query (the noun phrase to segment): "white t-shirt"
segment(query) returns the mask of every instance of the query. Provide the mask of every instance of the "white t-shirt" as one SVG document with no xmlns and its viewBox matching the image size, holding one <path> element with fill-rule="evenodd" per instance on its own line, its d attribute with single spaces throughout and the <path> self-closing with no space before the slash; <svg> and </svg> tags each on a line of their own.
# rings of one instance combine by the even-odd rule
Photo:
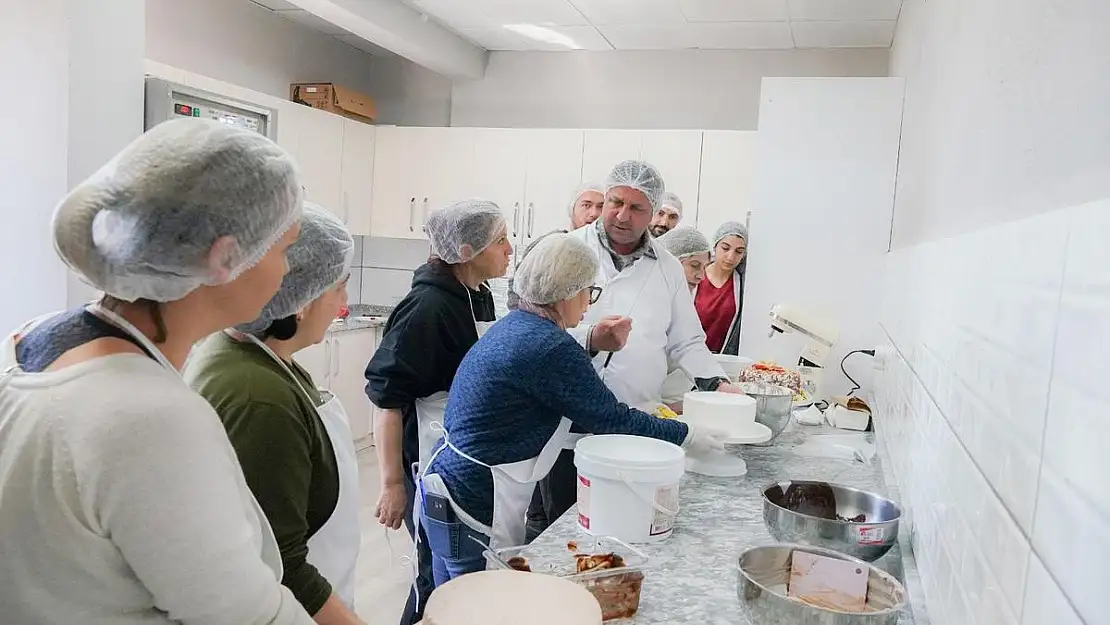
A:
<svg viewBox="0 0 1110 625">
<path fill-rule="evenodd" d="M 120 353 L 46 373 L 18 373 L 0 382 L 0 601 L 4 625 L 36 625 L 47 623 L 110 625 L 179 623 L 195 625 L 311 624 L 311 619 L 288 590 L 280 585 L 281 559 L 269 527 L 246 484 L 231 445 L 214 410 L 184 384 L 178 375 L 145 356 Z M 0 373 L 14 363 L 10 342 L 0 352 Z"/>
</svg>

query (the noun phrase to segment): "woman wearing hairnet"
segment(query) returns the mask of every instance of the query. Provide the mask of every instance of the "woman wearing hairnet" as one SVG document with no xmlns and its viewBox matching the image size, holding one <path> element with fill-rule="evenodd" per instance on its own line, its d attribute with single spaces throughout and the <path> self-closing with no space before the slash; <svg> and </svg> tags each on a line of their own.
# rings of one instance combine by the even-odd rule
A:
<svg viewBox="0 0 1110 625">
<path fill-rule="evenodd" d="M 683 267 L 688 287 L 692 293 L 705 276 L 707 267 L 710 263 L 711 257 L 711 248 L 707 239 L 695 227 L 683 226 L 670 231 L 656 239 L 669 253 L 680 261 Z"/>
<path fill-rule="evenodd" d="M 312 624 L 312 620 L 281 581 L 281 557 L 267 520 L 249 490 L 226 434 L 211 406 L 184 383 L 179 373 L 193 344 L 218 330 L 256 318 L 279 287 L 286 272 L 285 252 L 297 237 L 303 193 L 292 157 L 262 135 L 208 120 L 181 119 L 155 126 L 69 194 L 54 211 L 53 234 L 56 251 L 69 268 L 105 294 L 98 302 L 31 321 L 8 339 L 0 356 L 0 599 L 4 623 L 81 623 L 85 625 L 175 625 Z"/>
<path fill-rule="evenodd" d="M 485 567 L 482 543 L 495 549 L 524 543 L 526 514 L 536 483 L 548 473 L 569 438 L 572 421 L 591 433 L 642 435 L 699 448 L 723 448 L 723 433 L 693 429 L 678 421 L 659 419 L 619 402 L 596 373 L 589 355 L 565 330 L 577 326 L 601 290 L 593 285 L 598 261 L 588 245 L 569 234 L 549 234 L 522 260 L 516 274 L 520 305 L 484 335 L 463 359 L 451 388 L 444 424 L 444 437 L 421 479 L 422 505 L 421 522 L 430 541 L 436 585 Z"/>
<path fill-rule="evenodd" d="M 694 293 L 695 307 L 706 335 L 706 344 L 712 352 L 737 355 L 740 341 L 745 268 L 746 269 L 747 228 L 739 222 L 726 222 L 719 227 L 714 236 L 713 261 L 706 269 L 705 279 L 700 282 Z"/>
<path fill-rule="evenodd" d="M 278 291 L 255 320 L 210 337 L 194 351 L 185 372 L 186 381 L 214 407 L 223 422 L 249 485 L 270 523 L 281 550 L 284 583 L 319 624 L 359 623 L 351 611 L 354 601 L 354 572 L 360 546 L 358 465 L 347 416 L 337 398 L 320 392 L 309 374 L 294 361 L 295 353 L 320 342 L 348 296 L 346 289 L 353 253 L 353 239 L 342 222 L 320 208 L 306 203 L 299 236 L 287 254 L 289 269 Z"/>
<path fill-rule="evenodd" d="M 486 200 L 474 199 L 456 202 L 430 214 L 426 228 L 433 257 L 415 272 L 410 292 L 399 302 L 386 323 L 382 340 L 366 369 L 367 395 L 380 410 L 376 416 L 374 429 L 383 489 L 376 510 L 379 522 L 395 530 L 404 522 L 411 535 L 418 536 L 413 521 L 414 465 L 424 466 L 440 434 L 432 429 L 432 423 L 442 423 L 449 390 L 461 359 L 495 318 L 493 297 L 485 281 L 506 274 L 512 251 L 506 221 L 498 205 Z M 418 539 L 418 576 L 401 621 L 402 625 L 418 622 L 432 587 L 431 558 L 426 539 Z"/>
<path fill-rule="evenodd" d="M 657 238 L 657 242 L 661 245 L 682 264 L 687 285 L 692 293 L 705 276 L 706 268 L 710 262 L 711 247 L 706 237 L 693 227 L 684 226 L 676 228 Z M 664 404 L 673 405 L 682 401 L 684 394 L 694 388 L 694 382 L 682 370 L 671 370 L 663 383 L 662 397 Z"/>
</svg>

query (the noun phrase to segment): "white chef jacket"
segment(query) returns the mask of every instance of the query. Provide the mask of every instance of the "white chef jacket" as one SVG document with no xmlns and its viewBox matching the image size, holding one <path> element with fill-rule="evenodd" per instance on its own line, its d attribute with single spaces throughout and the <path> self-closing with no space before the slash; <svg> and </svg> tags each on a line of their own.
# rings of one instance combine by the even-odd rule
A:
<svg viewBox="0 0 1110 625">
<path fill-rule="evenodd" d="M 594 324 L 602 317 L 613 315 L 630 316 L 633 322 L 626 348 L 614 354 L 608 367 L 603 367 L 609 352 L 601 352 L 593 360 L 595 368 L 620 401 L 635 406 L 660 402 L 663 382 L 670 369 L 680 368 L 692 378 L 728 377 L 704 343 L 706 338 L 696 311 L 681 263 L 650 237 L 647 244 L 653 246 L 656 259 L 646 254 L 623 271 L 618 271 L 609 252 L 601 243 L 596 225 L 590 224 L 570 233 L 587 243 L 600 262 L 595 284 L 603 289 L 600 300 L 590 307 L 583 322 L 569 332 L 584 346 Z"/>
</svg>

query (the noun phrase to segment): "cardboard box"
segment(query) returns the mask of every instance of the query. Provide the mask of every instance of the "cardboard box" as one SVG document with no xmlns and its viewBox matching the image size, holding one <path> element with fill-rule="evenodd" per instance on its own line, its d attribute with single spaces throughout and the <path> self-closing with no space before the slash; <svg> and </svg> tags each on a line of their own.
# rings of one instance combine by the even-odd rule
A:
<svg viewBox="0 0 1110 625">
<path fill-rule="evenodd" d="M 296 103 L 302 104 L 337 114 L 348 118 L 367 123 L 371 123 L 376 116 L 376 110 L 373 100 L 368 96 L 332 83 L 295 83 L 290 85 L 290 100 Z"/>
</svg>

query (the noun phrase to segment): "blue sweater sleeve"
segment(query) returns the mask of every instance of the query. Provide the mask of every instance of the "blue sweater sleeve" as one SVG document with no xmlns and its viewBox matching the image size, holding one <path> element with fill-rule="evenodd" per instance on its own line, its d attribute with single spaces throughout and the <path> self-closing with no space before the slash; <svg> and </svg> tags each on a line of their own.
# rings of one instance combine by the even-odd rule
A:
<svg viewBox="0 0 1110 625">
<path fill-rule="evenodd" d="M 657 418 L 620 402 L 597 374 L 589 357 L 579 344 L 565 332 L 561 337 L 550 346 L 544 358 L 543 389 L 537 389 L 537 396 L 542 405 L 553 413 L 562 415 L 594 434 L 625 434 L 651 437 L 682 445 L 689 431 L 687 425 L 678 421 Z"/>
</svg>

